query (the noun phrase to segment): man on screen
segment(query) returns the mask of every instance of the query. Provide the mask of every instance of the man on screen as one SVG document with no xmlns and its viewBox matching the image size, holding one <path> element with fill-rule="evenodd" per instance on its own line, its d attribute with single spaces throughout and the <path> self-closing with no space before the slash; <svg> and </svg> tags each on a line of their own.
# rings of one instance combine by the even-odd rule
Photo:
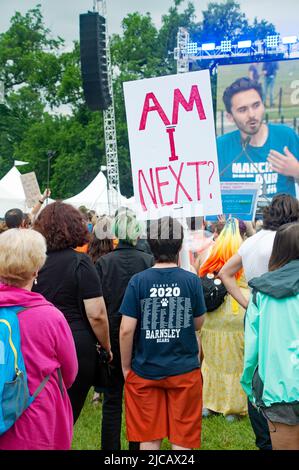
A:
<svg viewBox="0 0 299 470">
<path fill-rule="evenodd" d="M 239 129 L 217 138 L 217 143 L 220 177 L 220 181 L 251 182 L 261 182 L 261 194 L 271 198 L 276 194 L 280 192 L 288 193 L 295 196 L 295 180 L 299 180 L 299 139 L 297 134 L 290 128 L 284 125 L 276 124 L 267 124 L 263 122 L 265 110 L 261 84 L 248 78 L 244 77 L 235 81 L 224 91 L 223 99 L 229 120 L 235 123 Z"/>
</svg>

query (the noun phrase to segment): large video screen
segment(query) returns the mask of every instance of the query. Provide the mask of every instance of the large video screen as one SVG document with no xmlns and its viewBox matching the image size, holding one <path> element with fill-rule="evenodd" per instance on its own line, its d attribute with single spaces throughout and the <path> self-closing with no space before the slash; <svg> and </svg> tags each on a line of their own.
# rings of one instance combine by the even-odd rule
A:
<svg viewBox="0 0 299 470">
<path fill-rule="evenodd" d="M 227 118 L 223 101 L 223 94 L 226 88 L 230 86 L 236 79 L 243 77 L 248 77 L 257 80 L 261 83 L 264 95 L 265 113 L 265 119 L 274 122 L 283 122 L 290 126 L 297 125 L 297 132 L 299 124 L 299 59 L 294 59 L 290 60 L 285 60 L 269 62 L 264 62 L 240 64 L 218 66 L 217 83 L 217 136 L 237 128 L 234 124 L 230 122 Z M 297 118 L 297 121 L 293 118 Z"/>
<path fill-rule="evenodd" d="M 260 195 L 271 198 L 279 192 L 286 192 L 295 196 L 296 188 L 294 178 L 279 167 L 275 170 L 268 159 L 271 153 L 280 158 L 290 158 L 290 154 L 299 160 L 299 59 L 286 60 L 218 66 L 217 83 L 217 102 L 216 125 L 219 167 L 221 181 L 248 182 L 259 182 L 261 186 Z M 249 77 L 260 85 L 258 90 L 246 90 L 246 82 Z M 245 78 L 241 84 L 238 79 Z M 242 88 L 245 83 L 245 92 Z M 230 86 L 237 81 L 236 85 Z"/>
</svg>

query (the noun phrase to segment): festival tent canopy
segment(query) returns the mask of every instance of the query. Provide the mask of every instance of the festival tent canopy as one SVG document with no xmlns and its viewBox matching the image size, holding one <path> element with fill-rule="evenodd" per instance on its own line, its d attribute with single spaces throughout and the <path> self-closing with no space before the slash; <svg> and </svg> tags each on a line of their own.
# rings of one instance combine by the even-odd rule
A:
<svg viewBox="0 0 299 470">
<path fill-rule="evenodd" d="M 31 208 L 27 206 L 26 202 L 26 198 L 21 179 L 21 174 L 18 169 L 14 165 L 8 172 L 0 181 L 0 217 L 4 217 L 6 211 L 12 208 L 18 208 L 25 212 L 30 212 Z M 52 198 L 48 198 L 48 202 L 53 202 Z"/>
<path fill-rule="evenodd" d="M 24 211 L 24 201 L 21 199 L 16 198 L 16 196 L 10 192 L 4 187 L 1 186 L 1 181 L 0 184 L 0 217 L 4 217 L 5 213 L 10 209 L 15 208 L 19 208 Z"/>
<path fill-rule="evenodd" d="M 25 195 L 20 176 L 21 175 L 18 169 L 14 166 L 8 172 L 0 181 L 0 187 L 3 188 L 7 189 L 9 191 L 17 198 L 24 200 L 26 199 Z"/>
<path fill-rule="evenodd" d="M 85 206 L 87 209 L 96 211 L 97 215 L 108 214 L 109 212 L 108 197 L 107 184 L 107 180 L 104 174 L 100 171 L 97 175 L 91 182 L 83 191 L 76 195 L 63 201 L 66 203 L 68 203 L 78 208 L 81 206 Z M 119 193 L 118 196 L 118 201 L 120 205 L 128 207 L 131 203 Z"/>
<path fill-rule="evenodd" d="M 63 201 L 66 203 L 68 203 L 78 208 L 81 206 L 84 206 L 90 210 L 93 210 L 100 214 L 108 213 L 108 206 L 107 185 L 107 181 L 105 176 L 101 171 L 97 175 L 85 189 L 78 194 Z"/>
<path fill-rule="evenodd" d="M 30 209 L 26 205 L 26 199 L 22 184 L 21 182 L 20 173 L 16 167 L 12 167 L 9 171 L 0 181 L 0 217 L 4 217 L 5 212 L 10 209 L 14 208 L 18 208 L 25 212 L 26 212 Z"/>
<path fill-rule="evenodd" d="M 109 212 L 107 186 L 107 180 L 105 176 L 101 171 L 98 174 L 84 190 L 78 194 L 64 201 L 78 208 L 83 205 L 89 209 L 94 210 L 100 215 Z M 5 212 L 12 208 L 19 208 L 25 212 L 29 212 L 31 208 L 28 208 L 26 204 L 26 199 L 20 176 L 21 175 L 19 171 L 16 167 L 12 167 L 9 171 L 0 181 L 0 217 L 4 217 Z M 119 205 L 134 208 L 134 202 L 133 198 L 127 199 L 119 193 L 118 198 Z M 48 202 L 53 202 L 53 199 L 48 198 Z"/>
</svg>

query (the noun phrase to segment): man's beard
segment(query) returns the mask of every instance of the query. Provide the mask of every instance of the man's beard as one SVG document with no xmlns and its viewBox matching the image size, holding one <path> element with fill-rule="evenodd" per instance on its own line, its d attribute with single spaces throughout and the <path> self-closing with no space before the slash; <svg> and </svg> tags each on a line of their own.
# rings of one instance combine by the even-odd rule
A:
<svg viewBox="0 0 299 470">
<path fill-rule="evenodd" d="M 251 121 L 250 121 L 244 125 L 241 125 L 236 122 L 236 124 L 240 131 L 247 135 L 252 136 L 257 134 L 261 128 L 263 121 L 253 120 Z"/>
</svg>

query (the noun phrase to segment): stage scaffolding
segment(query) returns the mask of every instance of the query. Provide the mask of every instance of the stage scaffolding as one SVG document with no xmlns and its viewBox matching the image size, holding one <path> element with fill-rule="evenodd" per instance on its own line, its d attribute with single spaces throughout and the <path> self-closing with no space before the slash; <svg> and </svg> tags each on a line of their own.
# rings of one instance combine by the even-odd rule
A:
<svg viewBox="0 0 299 470">
<path fill-rule="evenodd" d="M 106 153 L 107 171 L 108 197 L 109 212 L 112 216 L 116 210 L 120 204 L 119 196 L 120 198 L 119 171 L 118 160 L 117 143 L 115 117 L 115 113 L 113 92 L 112 71 L 110 48 L 107 24 L 107 17 L 106 0 L 94 0 L 94 10 L 98 11 L 106 20 L 106 45 L 107 67 L 109 91 L 112 101 L 108 109 L 103 111 L 104 123 L 105 149 Z"/>
<path fill-rule="evenodd" d="M 190 42 L 190 36 L 187 29 L 180 27 L 177 36 L 177 46 L 174 50 L 174 57 L 177 62 L 177 69 L 178 73 L 185 72 L 191 70 L 194 63 L 201 63 L 204 68 L 210 68 L 218 64 L 232 64 L 246 62 L 260 62 L 278 60 L 299 58 L 299 41 L 298 37 L 281 38 L 278 34 L 269 38 L 277 39 L 272 44 L 268 42 L 269 37 L 262 39 L 243 41 L 239 41 L 235 44 L 226 40 L 217 45 L 214 42 L 199 44 L 195 42 Z M 284 42 L 288 39 L 294 42 Z"/>
</svg>

